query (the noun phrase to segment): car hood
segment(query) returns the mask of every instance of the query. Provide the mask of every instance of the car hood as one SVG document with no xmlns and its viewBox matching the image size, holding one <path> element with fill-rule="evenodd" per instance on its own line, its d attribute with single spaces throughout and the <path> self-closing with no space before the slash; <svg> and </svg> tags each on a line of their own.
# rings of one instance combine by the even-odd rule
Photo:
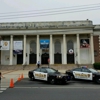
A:
<svg viewBox="0 0 100 100">
<path fill-rule="evenodd" d="M 98 72 L 96 73 L 93 74 L 100 75 L 100 72 Z"/>
</svg>

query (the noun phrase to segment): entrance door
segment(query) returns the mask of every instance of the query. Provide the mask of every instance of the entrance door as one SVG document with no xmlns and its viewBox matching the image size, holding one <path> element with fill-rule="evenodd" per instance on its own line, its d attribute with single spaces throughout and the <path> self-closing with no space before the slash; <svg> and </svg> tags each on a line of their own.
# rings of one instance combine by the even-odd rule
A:
<svg viewBox="0 0 100 100">
<path fill-rule="evenodd" d="M 23 64 L 23 54 L 17 54 L 17 64 Z"/>
<path fill-rule="evenodd" d="M 36 64 L 36 54 L 32 53 L 31 55 L 30 53 L 30 61 L 29 59 L 30 64 Z"/>
<path fill-rule="evenodd" d="M 42 53 L 41 60 L 42 64 L 48 64 L 48 62 L 49 54 L 45 53 L 43 55 Z"/>
<path fill-rule="evenodd" d="M 74 64 L 74 54 L 67 54 L 67 63 L 70 64 Z"/>
<path fill-rule="evenodd" d="M 62 56 L 60 53 L 56 53 L 55 55 L 54 53 L 54 63 L 57 64 L 61 64 L 62 62 L 62 58 L 61 60 Z"/>
</svg>

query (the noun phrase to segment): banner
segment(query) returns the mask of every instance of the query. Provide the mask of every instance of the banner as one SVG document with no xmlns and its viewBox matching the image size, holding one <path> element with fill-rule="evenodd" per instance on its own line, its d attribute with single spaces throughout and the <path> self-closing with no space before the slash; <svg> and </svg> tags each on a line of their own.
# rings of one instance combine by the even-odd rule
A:
<svg viewBox="0 0 100 100">
<path fill-rule="evenodd" d="M 23 50 L 22 43 L 22 41 L 14 41 L 14 48 L 13 53 L 16 54 L 22 54 Z"/>
<path fill-rule="evenodd" d="M 9 41 L 0 41 L 1 42 L 1 46 L 0 50 L 9 50 Z"/>
<path fill-rule="evenodd" d="M 80 39 L 80 48 L 89 48 L 90 46 L 89 39 Z"/>
<path fill-rule="evenodd" d="M 22 43 L 22 41 L 14 41 L 14 50 L 23 50 Z"/>
<path fill-rule="evenodd" d="M 44 49 L 49 48 L 49 40 L 45 39 L 41 40 L 40 41 L 40 49 Z"/>
</svg>

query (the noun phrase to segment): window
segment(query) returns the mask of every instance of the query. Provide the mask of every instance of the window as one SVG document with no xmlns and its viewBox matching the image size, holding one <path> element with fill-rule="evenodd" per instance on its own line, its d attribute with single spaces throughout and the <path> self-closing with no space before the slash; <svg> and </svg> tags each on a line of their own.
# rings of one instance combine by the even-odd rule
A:
<svg viewBox="0 0 100 100">
<path fill-rule="evenodd" d="M 73 41 L 69 40 L 67 43 L 67 51 L 68 53 L 71 48 L 73 51 L 74 44 L 73 46 Z"/>
<path fill-rule="evenodd" d="M 77 71 L 81 72 L 81 68 L 75 68 L 77 69 L 73 69 L 73 71 Z"/>
<path fill-rule="evenodd" d="M 55 53 L 61 53 L 61 43 L 58 41 L 56 41 L 55 44 L 54 48 L 55 46 Z"/>
<path fill-rule="evenodd" d="M 41 67 L 41 72 L 46 73 L 47 72 L 46 69 L 42 68 Z"/>
<path fill-rule="evenodd" d="M 30 46 L 30 53 L 35 53 L 36 55 L 36 43 L 33 41 L 31 41 Z"/>
</svg>

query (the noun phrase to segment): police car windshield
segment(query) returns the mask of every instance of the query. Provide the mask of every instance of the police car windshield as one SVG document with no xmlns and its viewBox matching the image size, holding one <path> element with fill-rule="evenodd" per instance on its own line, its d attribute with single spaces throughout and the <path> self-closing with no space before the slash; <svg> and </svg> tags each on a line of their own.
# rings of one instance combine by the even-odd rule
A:
<svg viewBox="0 0 100 100">
<path fill-rule="evenodd" d="M 57 72 L 57 70 L 50 68 L 48 68 L 46 69 L 48 73 L 53 73 Z"/>
<path fill-rule="evenodd" d="M 89 70 L 94 73 L 94 72 L 98 72 L 97 71 L 91 68 Z"/>
</svg>

